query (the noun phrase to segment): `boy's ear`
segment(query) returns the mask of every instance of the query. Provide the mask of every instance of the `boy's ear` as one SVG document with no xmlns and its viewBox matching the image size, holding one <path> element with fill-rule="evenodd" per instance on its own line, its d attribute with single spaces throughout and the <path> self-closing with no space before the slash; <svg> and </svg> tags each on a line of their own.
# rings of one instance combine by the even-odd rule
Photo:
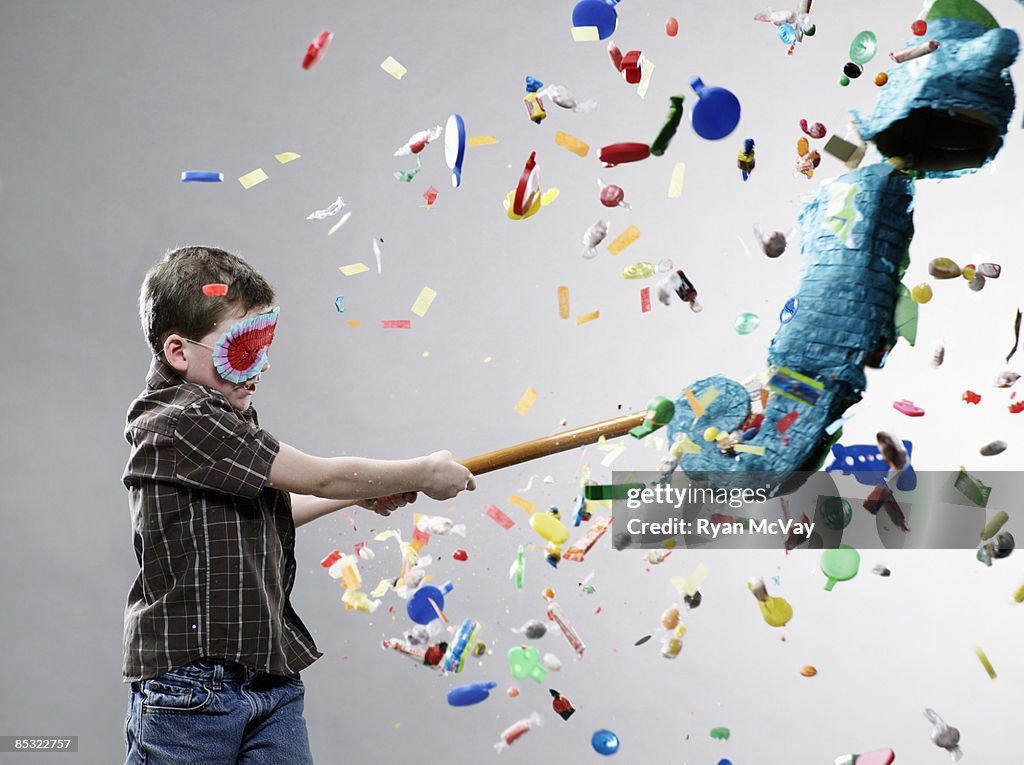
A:
<svg viewBox="0 0 1024 765">
<path fill-rule="evenodd" d="M 186 373 L 188 366 L 188 360 L 185 354 L 186 339 L 182 336 L 177 334 L 171 334 L 165 340 L 163 346 L 163 355 L 167 362 L 177 371 L 182 374 Z"/>
</svg>

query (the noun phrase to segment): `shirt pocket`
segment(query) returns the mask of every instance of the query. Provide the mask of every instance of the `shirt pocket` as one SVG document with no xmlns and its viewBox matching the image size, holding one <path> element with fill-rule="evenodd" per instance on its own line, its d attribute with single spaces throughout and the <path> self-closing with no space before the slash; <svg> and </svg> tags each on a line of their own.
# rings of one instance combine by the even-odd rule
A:
<svg viewBox="0 0 1024 765">
<path fill-rule="evenodd" d="M 210 704 L 213 698 L 213 693 L 201 680 L 168 673 L 142 682 L 143 713 L 192 713 L 200 711 Z"/>
</svg>

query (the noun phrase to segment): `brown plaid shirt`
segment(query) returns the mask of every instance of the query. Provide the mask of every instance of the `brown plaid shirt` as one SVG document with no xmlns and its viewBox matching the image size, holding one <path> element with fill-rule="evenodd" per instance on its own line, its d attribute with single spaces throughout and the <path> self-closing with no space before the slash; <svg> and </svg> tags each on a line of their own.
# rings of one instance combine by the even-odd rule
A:
<svg viewBox="0 0 1024 765">
<path fill-rule="evenodd" d="M 183 380 L 161 357 L 155 357 L 148 372 L 146 389 L 129 408 L 125 435 L 132 449 L 123 477 L 129 493 L 134 547 L 141 569 L 128 596 L 125 614 L 123 681 L 147 679 L 204 657 L 231 661 L 278 676 L 299 672 L 322 655 L 288 600 L 297 571 L 294 556 L 295 533 L 289 494 L 266 486 L 272 462 L 280 449 L 279 441 L 259 427 L 255 411 L 237 412 L 218 391 Z"/>
</svg>

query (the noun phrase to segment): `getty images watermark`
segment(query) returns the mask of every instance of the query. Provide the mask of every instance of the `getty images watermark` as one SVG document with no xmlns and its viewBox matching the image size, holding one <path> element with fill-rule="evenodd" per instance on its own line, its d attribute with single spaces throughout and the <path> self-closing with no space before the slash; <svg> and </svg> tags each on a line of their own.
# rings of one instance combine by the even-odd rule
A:
<svg viewBox="0 0 1024 765">
<path fill-rule="evenodd" d="M 864 549 L 975 549 L 989 520 L 1024 493 L 1024 472 L 970 473 L 963 471 L 907 472 L 885 484 L 884 474 L 866 470 L 847 474 L 832 472 L 796 473 L 783 476 L 766 473 L 709 473 L 691 476 L 677 470 L 668 481 L 662 473 L 614 471 L 612 484 L 602 488 L 612 507 L 612 543 L 615 548 L 709 547 L 726 549 L 835 548 L 842 544 Z"/>
</svg>

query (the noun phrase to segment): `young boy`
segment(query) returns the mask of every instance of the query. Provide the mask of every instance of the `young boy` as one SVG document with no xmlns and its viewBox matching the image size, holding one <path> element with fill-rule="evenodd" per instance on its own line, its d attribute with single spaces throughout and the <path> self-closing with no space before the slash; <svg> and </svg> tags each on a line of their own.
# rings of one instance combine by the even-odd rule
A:
<svg viewBox="0 0 1024 765">
<path fill-rule="evenodd" d="M 304 688 L 299 673 L 322 655 L 288 600 L 295 580 L 294 528 L 332 511 L 357 504 L 384 515 L 414 500 L 418 491 L 441 501 L 475 488 L 473 476 L 444 450 L 411 460 L 387 461 L 348 457 L 318 458 L 282 443 L 260 427 L 251 401 L 264 371 L 278 316 L 273 288 L 238 256 L 210 247 L 186 247 L 170 252 L 146 274 L 140 296 L 141 325 L 154 354 L 144 390 L 129 409 L 125 434 L 132 451 L 122 479 L 128 488 L 135 550 L 141 570 L 128 597 L 125 615 L 123 679 L 132 686 L 125 726 L 126 763 L 219 765 L 312 762 L 303 711 Z"/>
</svg>

